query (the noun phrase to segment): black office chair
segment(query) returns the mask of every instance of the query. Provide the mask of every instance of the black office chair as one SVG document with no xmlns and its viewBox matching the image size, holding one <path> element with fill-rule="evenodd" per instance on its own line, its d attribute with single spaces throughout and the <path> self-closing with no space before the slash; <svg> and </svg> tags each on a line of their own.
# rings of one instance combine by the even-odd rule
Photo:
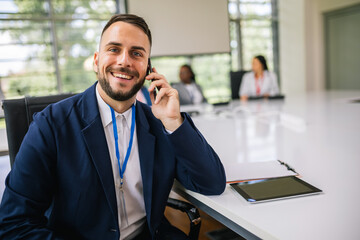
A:
<svg viewBox="0 0 360 240">
<path fill-rule="evenodd" d="M 40 97 L 27 97 L 19 99 L 15 99 L 3 100 L 3 106 L 5 117 L 6 129 L 8 142 L 10 162 L 12 168 L 17 152 L 18 152 L 23 139 L 33 119 L 33 114 L 42 110 L 48 105 L 59 101 L 74 95 L 75 94 L 62 94 L 60 95 L 56 95 Z M 188 234 L 190 239 L 198 239 L 199 232 L 201 225 L 201 218 L 198 209 L 189 203 L 177 199 L 169 198 L 167 205 L 172 208 L 186 213 L 190 221 L 190 230 Z"/>
<path fill-rule="evenodd" d="M 233 100 L 238 99 L 239 99 L 239 91 L 241 84 L 242 79 L 244 74 L 248 72 L 249 71 L 239 70 L 241 71 L 232 72 L 231 70 L 230 74 L 231 92 L 231 97 Z"/>
<path fill-rule="evenodd" d="M 6 129 L 8 141 L 10 162 L 11 168 L 15 160 L 16 155 L 19 149 L 23 139 L 33 119 L 33 114 L 42 110 L 48 105 L 59 101 L 69 97 L 74 94 L 62 94 L 60 95 L 56 95 L 40 97 L 27 97 L 19 99 L 12 99 L 3 101 L 3 106 L 5 117 Z"/>
</svg>

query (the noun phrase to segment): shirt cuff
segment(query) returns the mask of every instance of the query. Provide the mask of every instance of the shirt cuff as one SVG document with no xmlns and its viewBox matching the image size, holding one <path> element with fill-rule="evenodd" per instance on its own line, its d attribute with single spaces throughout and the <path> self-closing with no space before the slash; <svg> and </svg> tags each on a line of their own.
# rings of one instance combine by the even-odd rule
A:
<svg viewBox="0 0 360 240">
<path fill-rule="evenodd" d="M 177 129 L 173 131 L 169 130 L 164 127 L 163 126 L 164 131 L 169 135 L 170 135 L 177 130 Z M 186 120 L 187 122 L 186 117 L 186 116 L 182 111 L 181 114 L 184 120 L 180 126 L 179 125 L 178 129 L 183 125 Z"/>
</svg>

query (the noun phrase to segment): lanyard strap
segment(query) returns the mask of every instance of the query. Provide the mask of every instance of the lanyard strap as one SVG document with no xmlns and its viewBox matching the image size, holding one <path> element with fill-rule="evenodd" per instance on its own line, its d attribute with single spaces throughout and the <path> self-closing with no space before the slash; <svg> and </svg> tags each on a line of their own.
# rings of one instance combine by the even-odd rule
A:
<svg viewBox="0 0 360 240">
<path fill-rule="evenodd" d="M 258 77 L 260 78 L 255 78 L 256 92 L 257 95 L 260 95 L 261 89 L 262 83 L 263 85 L 264 75 L 262 78 Z M 260 82 L 261 80 L 261 84 Z"/>
<path fill-rule="evenodd" d="M 120 154 L 118 144 L 117 123 L 116 125 L 115 111 L 109 106 L 111 111 L 112 121 L 114 135 L 115 143 L 116 156 L 117 158 L 119 170 L 121 181 L 121 186 L 122 188 L 123 180 L 123 176 L 126 169 L 127 164 L 131 151 L 133 140 L 134 131 L 135 127 L 135 104 L 133 104 L 132 107 L 132 111 L 131 130 L 129 143 L 124 161 L 122 166 L 121 167 L 120 160 Z"/>
</svg>

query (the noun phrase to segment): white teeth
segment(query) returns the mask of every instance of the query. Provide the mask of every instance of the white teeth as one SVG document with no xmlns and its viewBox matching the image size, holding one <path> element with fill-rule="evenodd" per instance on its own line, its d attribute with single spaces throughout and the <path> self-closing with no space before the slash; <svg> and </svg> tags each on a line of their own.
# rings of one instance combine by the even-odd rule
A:
<svg viewBox="0 0 360 240">
<path fill-rule="evenodd" d="M 124 78 L 129 80 L 133 77 L 130 76 L 117 73 L 113 73 L 114 76 L 117 77 Z"/>
</svg>

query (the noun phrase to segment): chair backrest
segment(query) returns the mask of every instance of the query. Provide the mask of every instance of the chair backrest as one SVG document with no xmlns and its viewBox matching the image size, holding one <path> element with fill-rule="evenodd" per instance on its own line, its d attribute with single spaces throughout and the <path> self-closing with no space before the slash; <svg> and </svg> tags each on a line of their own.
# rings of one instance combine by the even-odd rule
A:
<svg viewBox="0 0 360 240">
<path fill-rule="evenodd" d="M 8 142 L 10 162 L 11 166 L 12 166 L 15 160 L 16 155 L 19 150 L 20 146 L 25 135 L 28 130 L 29 126 L 33 119 L 33 114 L 41 111 L 47 106 L 52 103 L 54 103 L 74 95 L 75 94 L 60 94 L 62 95 L 57 95 L 38 97 L 27 97 L 19 99 L 9 99 L 3 101 L 3 106 L 5 118 L 7 136 Z"/>
<path fill-rule="evenodd" d="M 231 95 L 232 99 L 239 99 L 239 90 L 240 88 L 243 75 L 249 71 L 239 70 L 241 71 L 231 72 L 230 73 L 231 91 Z"/>
</svg>

